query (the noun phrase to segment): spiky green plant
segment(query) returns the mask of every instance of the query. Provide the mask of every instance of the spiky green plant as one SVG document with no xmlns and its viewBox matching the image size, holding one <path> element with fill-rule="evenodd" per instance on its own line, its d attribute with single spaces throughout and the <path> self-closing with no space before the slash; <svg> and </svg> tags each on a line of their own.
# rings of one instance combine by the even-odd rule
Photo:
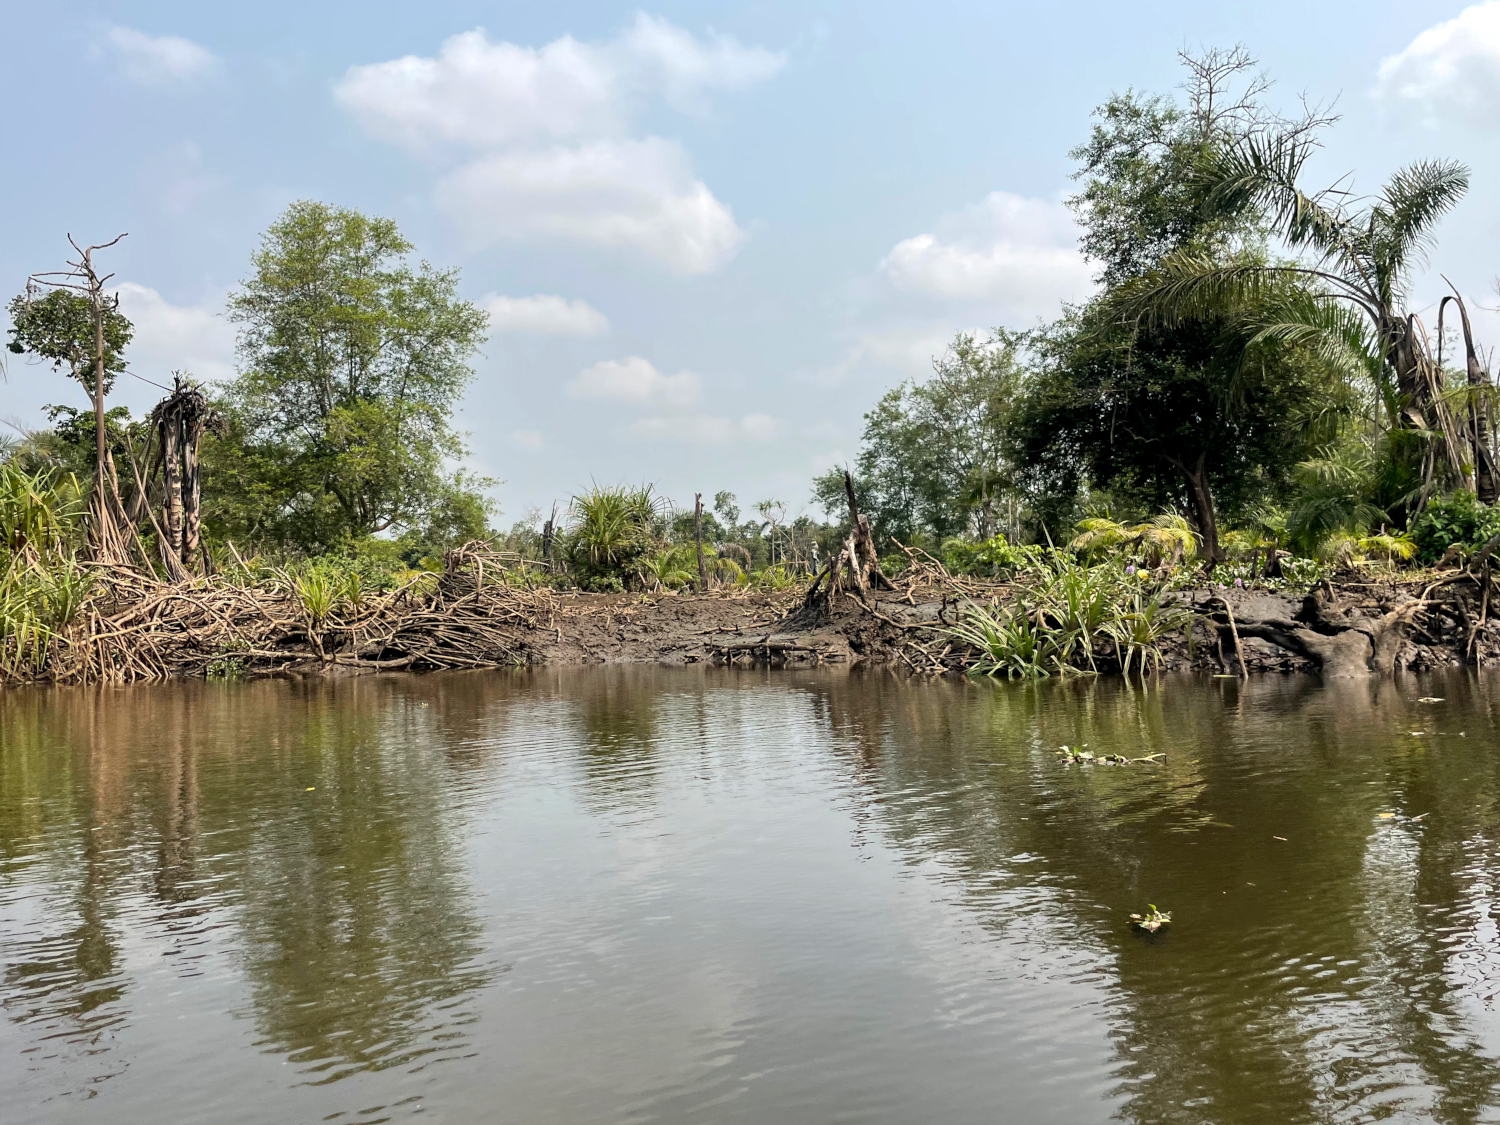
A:
<svg viewBox="0 0 1500 1125">
<path fill-rule="evenodd" d="M 1119 585 L 1119 572 L 1108 566 L 1084 567 L 1060 554 L 1054 560 L 1055 571 L 1041 592 L 1042 614 L 1053 626 L 1056 647 L 1060 660 L 1066 662 L 1077 654 L 1095 671 L 1094 651 L 1097 636 L 1115 616 Z"/>
<path fill-rule="evenodd" d="M 641 557 L 636 563 L 636 572 L 646 587 L 653 590 L 675 590 L 690 586 L 697 580 L 696 553 L 694 548 L 683 545 L 671 545 Z"/>
<path fill-rule="evenodd" d="M 1066 668 L 1052 632 L 1036 620 L 1024 604 L 991 610 L 970 602 L 962 609 L 957 625 L 950 631 L 955 638 L 971 646 L 980 654 L 968 671 L 978 675 L 1003 675 L 1013 678 L 1045 678 Z"/>
<path fill-rule="evenodd" d="M 758 583 L 763 587 L 770 590 L 781 590 L 786 589 L 794 585 L 797 579 L 788 567 L 782 564 L 768 567 L 757 576 Z"/>
<path fill-rule="evenodd" d="M 622 578 L 632 573 L 635 560 L 652 547 L 653 526 L 665 505 L 665 499 L 654 496 L 652 486 L 595 486 L 575 496 L 570 507 L 571 522 L 563 544 L 566 556 L 581 578 Z"/>
<path fill-rule="evenodd" d="M 0 468 L 0 551 L 11 557 L 21 556 L 34 560 L 45 554 L 61 554 L 71 540 L 84 507 L 82 489 L 73 474 L 62 475 L 46 468 L 29 474 L 13 461 L 6 461 Z"/>
<path fill-rule="evenodd" d="M 1106 628 L 1116 647 L 1123 673 L 1129 677 L 1133 664 L 1143 677 L 1149 661 L 1153 670 L 1159 672 L 1162 661 L 1161 642 L 1168 635 L 1186 629 L 1192 620 L 1190 611 L 1167 602 L 1162 591 L 1145 592 L 1138 590 L 1131 592 L 1128 602 Z"/>
</svg>

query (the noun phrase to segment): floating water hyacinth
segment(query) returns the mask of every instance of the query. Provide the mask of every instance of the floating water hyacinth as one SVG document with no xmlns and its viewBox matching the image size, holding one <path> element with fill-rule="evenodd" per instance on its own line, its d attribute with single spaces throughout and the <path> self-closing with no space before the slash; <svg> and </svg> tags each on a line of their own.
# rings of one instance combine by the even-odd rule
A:
<svg viewBox="0 0 1500 1125">
<path fill-rule="evenodd" d="M 1136 928 L 1147 932 L 1154 933 L 1171 922 L 1171 912 L 1162 912 L 1153 904 L 1148 904 L 1148 910 L 1145 915 L 1134 913 L 1130 915 L 1132 925 Z"/>
<path fill-rule="evenodd" d="M 1058 755 L 1064 757 L 1067 762 L 1085 765 L 1129 765 L 1154 762 L 1164 757 L 1164 752 L 1159 752 L 1136 758 L 1132 758 L 1118 754 L 1096 755 L 1082 747 L 1076 748 L 1065 745 L 1058 750 Z"/>
</svg>

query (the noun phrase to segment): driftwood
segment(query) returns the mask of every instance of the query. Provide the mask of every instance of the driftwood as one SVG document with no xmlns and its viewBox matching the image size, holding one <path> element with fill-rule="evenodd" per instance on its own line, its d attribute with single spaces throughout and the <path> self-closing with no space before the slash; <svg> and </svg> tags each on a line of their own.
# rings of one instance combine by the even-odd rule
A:
<svg viewBox="0 0 1500 1125">
<path fill-rule="evenodd" d="M 1432 596 L 1437 589 L 1455 582 L 1478 579 L 1467 570 L 1432 583 L 1419 597 L 1414 597 L 1376 616 L 1354 606 L 1339 609 L 1328 585 L 1310 592 L 1294 612 L 1285 599 L 1268 595 L 1244 597 L 1232 607 L 1224 597 L 1211 598 L 1199 608 L 1223 635 L 1233 636 L 1243 675 L 1246 666 L 1239 637 L 1259 638 L 1312 662 L 1325 677 L 1341 678 L 1393 673 L 1400 653 L 1417 621 L 1434 607 Z"/>
</svg>

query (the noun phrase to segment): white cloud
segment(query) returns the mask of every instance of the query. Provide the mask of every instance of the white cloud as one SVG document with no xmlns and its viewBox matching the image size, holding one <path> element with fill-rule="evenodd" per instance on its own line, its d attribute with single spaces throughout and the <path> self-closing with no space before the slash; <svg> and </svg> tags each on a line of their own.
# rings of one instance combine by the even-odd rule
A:
<svg viewBox="0 0 1500 1125">
<path fill-rule="evenodd" d="M 543 435 L 538 431 L 529 430 L 525 431 L 512 431 L 512 441 L 518 447 L 526 450 L 533 451 L 541 449 L 544 444 Z"/>
<path fill-rule="evenodd" d="M 818 373 L 821 380 L 827 383 L 836 384 L 852 373 L 874 369 L 905 378 L 922 377 L 931 373 L 933 360 L 945 352 L 957 332 L 966 331 L 982 339 L 989 335 L 985 329 L 974 327 L 963 328 L 961 323 L 946 320 L 865 333 L 861 335 L 840 361 Z"/>
<path fill-rule="evenodd" d="M 490 328 L 497 333 L 521 333 L 591 337 L 603 334 L 609 330 L 609 322 L 605 315 L 581 299 L 570 300 L 556 295 L 540 295 L 516 298 L 490 294 L 481 299 L 480 306 L 490 314 Z"/>
<path fill-rule="evenodd" d="M 675 407 L 687 407 L 696 402 L 701 390 L 701 381 L 696 374 L 686 371 L 673 375 L 665 375 L 646 359 L 636 356 L 620 361 L 604 361 L 587 368 L 567 384 L 568 394 L 578 398 L 597 398 L 636 403 L 658 403 Z"/>
<path fill-rule="evenodd" d="M 126 78 L 141 85 L 160 86 L 192 82 L 208 76 L 216 69 L 219 60 L 204 47 L 187 39 L 171 35 L 154 37 L 130 28 L 115 25 L 104 34 L 107 47 L 114 53 Z"/>
<path fill-rule="evenodd" d="M 476 248 L 507 240 L 549 238 L 641 253 L 689 276 L 720 268 L 745 240 L 729 208 L 698 178 L 682 145 L 660 137 L 635 135 L 638 115 L 656 99 L 685 112 L 701 112 L 710 93 L 743 88 L 770 77 L 785 64 L 785 56 L 720 35 L 697 36 L 656 17 L 641 15 L 614 39 L 587 44 L 566 36 L 538 48 L 490 40 L 482 29 L 450 37 L 434 58 L 414 56 L 349 68 L 334 96 L 371 134 L 418 151 L 454 145 L 476 153 L 437 184 L 436 198 Z"/>
<path fill-rule="evenodd" d="M 993 192 L 979 204 L 945 220 L 935 233 L 923 233 L 899 242 L 880 263 L 879 272 L 899 289 L 952 301 L 984 304 L 1007 318 L 1053 314 L 1062 300 L 1077 300 L 1088 292 L 1090 268 L 1076 245 L 1078 231 L 1070 213 L 1061 203 L 1022 197 L 1008 192 Z"/>
<path fill-rule="evenodd" d="M 785 56 L 714 34 L 703 40 L 658 18 L 639 13 L 634 24 L 611 41 L 585 44 L 566 35 L 540 48 L 490 41 L 482 28 L 456 35 L 444 42 L 436 58 L 411 56 L 380 63 L 351 67 L 335 90 L 335 97 L 374 134 L 415 148 L 444 140 L 484 149 L 524 141 L 577 139 L 622 134 L 645 101 L 655 94 L 682 110 L 697 110 L 708 91 L 739 89 L 770 77 L 785 63 Z"/>
<path fill-rule="evenodd" d="M 121 310 L 134 326 L 134 334 L 127 353 L 130 369 L 159 383 L 170 383 L 170 372 L 177 370 L 189 372 L 201 381 L 226 379 L 233 375 L 234 329 L 217 311 L 219 304 L 181 306 L 168 303 L 156 289 L 126 281 L 118 286 Z"/>
<path fill-rule="evenodd" d="M 1402 51 L 1381 61 L 1374 93 L 1378 99 L 1404 103 L 1423 112 L 1433 122 L 1448 110 L 1480 125 L 1494 126 L 1496 120 L 1493 108 L 1500 99 L 1500 0 L 1489 0 L 1463 9 L 1458 16 L 1424 30 Z"/>
<path fill-rule="evenodd" d="M 777 419 L 765 414 L 748 414 L 736 419 L 698 414 L 643 418 L 626 427 L 626 434 L 639 440 L 655 442 L 671 442 L 693 445 L 717 445 L 743 441 L 765 442 L 773 439 L 780 433 L 780 424 Z"/>
<path fill-rule="evenodd" d="M 693 174 L 690 160 L 677 143 L 654 137 L 641 140 L 601 141 L 578 147 L 501 153 L 481 159 L 440 182 L 435 196 L 476 248 L 502 241 L 550 237 L 597 246 L 638 250 L 682 274 L 702 274 L 725 264 L 745 238 L 729 209 Z"/>
</svg>

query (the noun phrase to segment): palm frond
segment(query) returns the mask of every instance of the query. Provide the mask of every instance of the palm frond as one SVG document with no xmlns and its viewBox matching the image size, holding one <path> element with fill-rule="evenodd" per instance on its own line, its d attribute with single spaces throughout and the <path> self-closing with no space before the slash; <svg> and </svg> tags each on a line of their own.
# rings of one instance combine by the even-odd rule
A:
<svg viewBox="0 0 1500 1125">
<path fill-rule="evenodd" d="M 1310 196 L 1297 184 L 1305 164 L 1317 146 L 1311 137 L 1305 135 L 1255 134 L 1222 153 L 1209 169 L 1213 181 L 1208 194 L 1212 206 L 1228 209 L 1255 207 L 1265 212 L 1273 228 L 1294 247 L 1314 249 L 1324 260 L 1343 256 L 1353 248 L 1356 236 L 1340 206 L 1328 206 L 1326 200 L 1339 194 L 1332 189 Z"/>
<path fill-rule="evenodd" d="M 1386 185 L 1371 212 L 1370 231 L 1384 269 L 1392 275 L 1391 285 L 1395 286 L 1395 276 L 1422 262 L 1431 243 L 1431 229 L 1435 222 L 1454 207 L 1466 195 L 1469 185 L 1469 169 L 1459 161 L 1420 161 L 1398 170 Z"/>
</svg>

